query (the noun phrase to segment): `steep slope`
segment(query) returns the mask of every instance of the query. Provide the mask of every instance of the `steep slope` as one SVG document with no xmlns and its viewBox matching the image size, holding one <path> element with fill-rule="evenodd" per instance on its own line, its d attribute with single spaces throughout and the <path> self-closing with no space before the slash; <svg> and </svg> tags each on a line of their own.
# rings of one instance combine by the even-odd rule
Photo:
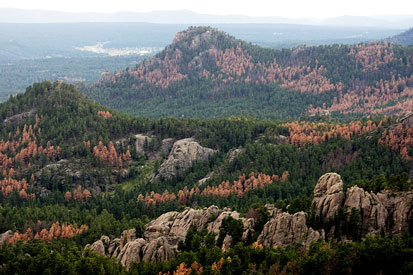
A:
<svg viewBox="0 0 413 275">
<path fill-rule="evenodd" d="M 192 27 L 184 31 L 177 33 L 173 42 L 157 55 L 144 61 L 135 67 L 113 73 L 103 74 L 99 83 L 83 88 L 84 92 L 103 104 L 126 112 L 130 114 L 154 117 L 164 116 L 215 117 L 233 115 L 245 115 L 257 117 L 282 118 L 296 118 L 302 115 L 310 115 L 332 113 L 339 115 L 380 114 L 400 114 L 413 108 L 412 49 L 384 42 L 378 42 L 349 46 L 340 45 L 312 47 L 300 47 L 290 50 L 275 50 L 258 47 L 236 39 L 216 29 L 205 27 Z"/>
<path fill-rule="evenodd" d="M 388 39 L 389 42 L 400 44 L 406 46 L 413 45 L 413 28 L 411 28 L 403 32 Z"/>
</svg>

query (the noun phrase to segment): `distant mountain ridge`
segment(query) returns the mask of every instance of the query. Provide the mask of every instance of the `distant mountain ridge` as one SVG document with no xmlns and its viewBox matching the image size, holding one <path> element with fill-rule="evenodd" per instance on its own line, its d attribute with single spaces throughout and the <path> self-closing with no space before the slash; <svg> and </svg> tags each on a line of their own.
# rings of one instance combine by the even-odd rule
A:
<svg viewBox="0 0 413 275">
<path fill-rule="evenodd" d="M 155 23 L 178 24 L 216 24 L 239 23 L 250 23 L 293 24 L 316 25 L 353 26 L 378 27 L 395 28 L 407 28 L 413 25 L 413 15 L 375 16 L 342 16 L 323 19 L 317 18 L 290 18 L 277 16 L 255 17 L 244 15 L 231 14 L 227 15 L 202 14 L 187 10 L 158 11 L 144 12 L 135 12 L 97 13 L 75 13 L 45 10 L 30 10 L 10 8 L 0 8 L 0 23 L 56 23 L 79 22 L 140 22 Z"/>
<path fill-rule="evenodd" d="M 406 46 L 413 45 L 413 28 L 410 28 L 410 29 L 406 31 L 392 37 L 388 39 L 391 42 L 401 44 Z"/>
<path fill-rule="evenodd" d="M 101 103 L 133 115 L 154 117 L 167 116 L 214 117 L 218 116 L 239 115 L 273 118 L 296 118 L 300 116 L 332 113 L 340 116 L 347 115 L 398 114 L 409 111 L 413 108 L 413 86 L 412 49 L 384 42 L 375 42 L 350 46 L 346 45 L 336 45 L 277 50 L 263 48 L 237 39 L 217 29 L 206 27 L 191 27 L 184 31 L 177 33 L 172 44 L 168 45 L 163 51 L 132 68 L 113 73 L 105 73 L 98 84 L 85 87 L 84 92 Z"/>
</svg>

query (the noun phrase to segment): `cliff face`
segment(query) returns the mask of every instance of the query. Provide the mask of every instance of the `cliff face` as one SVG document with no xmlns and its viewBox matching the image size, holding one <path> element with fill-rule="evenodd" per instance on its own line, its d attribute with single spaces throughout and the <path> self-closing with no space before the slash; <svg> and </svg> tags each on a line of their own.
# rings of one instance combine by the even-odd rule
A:
<svg viewBox="0 0 413 275">
<path fill-rule="evenodd" d="M 196 210 L 189 207 L 182 212 L 168 212 L 147 224 L 142 238 L 137 238 L 135 229 L 123 231 L 121 238 L 110 240 L 105 236 L 91 245 L 85 247 L 109 257 L 118 259 L 122 265 L 128 266 L 133 262 L 147 261 L 152 262 L 166 261 L 175 255 L 178 242 L 184 240 L 190 227 L 194 226 L 199 230 L 205 229 L 218 235 L 223 219 L 230 216 L 243 222 L 244 230 L 243 237 L 244 241 L 250 233 L 254 233 L 254 218 L 240 218 L 240 214 L 227 208 L 220 209 L 214 205 L 207 208 Z M 386 190 L 376 194 L 368 192 L 356 186 L 350 188 L 344 194 L 341 176 L 335 173 L 327 173 L 320 178 L 314 190 L 315 218 L 323 221 L 334 220 L 341 208 L 351 213 L 351 208 L 355 208 L 360 214 L 360 224 L 363 236 L 377 234 L 382 232 L 400 235 L 408 229 L 409 222 L 413 217 L 413 191 L 403 192 L 394 192 Z M 285 246 L 297 244 L 301 244 L 308 248 L 311 243 L 321 238 L 325 239 L 332 238 L 334 234 L 326 232 L 323 228 L 316 229 L 309 226 L 308 213 L 300 212 L 293 214 L 283 212 L 272 205 L 266 205 L 270 218 L 258 237 L 257 242 L 265 246 Z M 223 241 L 223 249 L 229 249 L 232 239 L 228 234 Z"/>
</svg>

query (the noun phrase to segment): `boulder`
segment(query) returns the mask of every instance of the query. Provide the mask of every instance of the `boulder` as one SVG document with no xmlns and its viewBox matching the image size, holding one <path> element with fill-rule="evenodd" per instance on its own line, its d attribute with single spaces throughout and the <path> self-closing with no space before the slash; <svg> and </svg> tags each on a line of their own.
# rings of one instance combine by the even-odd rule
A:
<svg viewBox="0 0 413 275">
<path fill-rule="evenodd" d="M 165 237 L 161 237 L 154 240 L 153 240 L 146 245 L 143 250 L 143 261 L 148 262 L 154 263 L 157 262 L 161 262 L 170 260 L 171 258 L 175 256 L 174 250 L 172 248 L 169 244 L 167 239 Z"/>
<path fill-rule="evenodd" d="M 141 262 L 143 258 L 143 256 L 142 252 L 144 247 L 147 243 L 144 239 L 140 238 L 139 238 L 125 244 L 121 250 L 117 258 L 119 261 L 123 266 L 129 267 L 132 262 Z"/>
<path fill-rule="evenodd" d="M 120 242 L 120 249 L 122 250 L 125 244 L 135 240 L 136 238 L 136 229 L 131 229 L 127 230 L 124 230 L 121 235 Z"/>
<path fill-rule="evenodd" d="M 144 238 L 149 241 L 159 238 L 161 236 L 165 236 L 169 235 L 170 229 L 174 221 L 176 216 L 180 213 L 176 211 L 171 211 L 173 212 L 168 212 L 158 217 L 157 219 L 153 220 L 146 225 L 146 229 L 144 233 Z"/>
<path fill-rule="evenodd" d="M 0 246 L 1 246 L 11 238 L 13 237 L 13 232 L 10 230 L 9 230 L 1 234 L 0 235 Z"/>
<path fill-rule="evenodd" d="M 147 224 L 144 235 L 148 242 L 161 236 L 165 236 L 171 246 L 176 247 L 179 241 L 185 239 L 187 232 L 191 226 L 196 226 L 198 230 L 206 229 L 211 224 L 216 224 L 222 221 L 218 217 L 222 210 L 215 206 L 210 206 L 209 208 L 199 209 L 198 210 L 190 208 L 185 209 L 183 212 L 169 212 L 164 214 Z M 212 221 L 210 219 L 214 217 L 217 217 Z"/>
<path fill-rule="evenodd" d="M 162 143 L 159 149 L 155 152 L 157 158 L 164 157 L 168 156 L 175 142 L 175 140 L 171 138 L 167 138 L 162 140 Z"/>
<path fill-rule="evenodd" d="M 227 158 L 229 162 L 231 162 L 237 157 L 245 152 L 245 149 L 241 148 L 237 148 L 239 149 L 231 149 L 227 154 Z"/>
<path fill-rule="evenodd" d="M 116 258 L 118 253 L 119 253 L 120 248 L 120 244 L 121 240 L 120 238 L 116 238 L 112 240 L 111 239 L 107 253 L 107 256 L 111 258 Z"/>
<path fill-rule="evenodd" d="M 242 237 L 243 240 L 246 240 L 250 234 L 252 236 L 255 232 L 254 228 L 255 224 L 255 222 L 253 218 L 242 218 L 243 223 L 244 227 L 244 231 Z"/>
<path fill-rule="evenodd" d="M 174 139 L 170 138 L 163 139 L 161 144 L 156 150 L 152 151 L 148 151 L 147 145 L 149 145 L 152 141 L 154 137 L 147 136 L 142 134 L 139 134 L 135 135 L 135 148 L 139 156 L 147 155 L 150 159 L 155 159 L 162 158 L 168 156 L 172 148 L 175 141 Z"/>
<path fill-rule="evenodd" d="M 384 190 L 377 194 L 377 200 L 387 209 L 388 213 L 387 222 L 386 226 L 389 234 L 393 234 L 400 235 L 409 230 L 409 221 L 411 222 L 413 219 L 413 192 L 412 190 L 405 192 L 393 192 L 388 190 Z"/>
<path fill-rule="evenodd" d="M 105 246 L 109 246 L 111 241 L 110 242 L 110 238 L 108 236 L 102 235 L 100 239 Z"/>
<path fill-rule="evenodd" d="M 178 176 L 182 176 L 185 171 L 192 166 L 195 162 L 200 161 L 205 161 L 216 153 L 217 151 L 209 148 L 203 147 L 197 142 L 193 138 L 189 138 L 176 141 L 173 146 L 167 160 L 163 162 L 159 169 L 157 175 L 151 178 L 157 180 L 161 180 L 173 178 Z"/>
<path fill-rule="evenodd" d="M 317 231 L 311 228 L 306 225 L 306 214 L 302 212 L 291 214 L 279 211 L 274 211 L 275 215 L 265 224 L 263 230 L 257 239 L 258 243 L 267 246 L 279 246 L 283 247 L 296 244 L 302 244 L 308 247 L 312 242 L 324 237 L 324 231 Z"/>
<path fill-rule="evenodd" d="M 223 209 L 226 211 L 221 212 L 216 219 L 209 223 L 206 228 L 207 228 L 208 231 L 211 232 L 215 233 L 218 238 L 219 232 L 219 228 L 221 227 L 222 221 L 226 218 L 231 216 L 231 217 L 235 219 L 239 219 L 240 218 L 240 214 L 238 212 L 234 211 L 230 211 L 230 209 Z"/>
<path fill-rule="evenodd" d="M 308 229 L 306 238 L 304 242 L 304 246 L 307 248 L 309 248 L 312 242 L 319 241 L 317 240 L 322 239 L 324 240 L 326 238 L 325 233 L 323 229 L 319 230 L 314 230 L 314 229 L 310 227 Z"/>
<path fill-rule="evenodd" d="M 147 152 L 145 144 L 147 141 L 148 145 L 152 140 L 152 138 L 151 137 L 140 134 L 136 134 L 138 135 L 135 135 L 135 148 L 137 153 L 142 156 L 143 155 Z"/>
<path fill-rule="evenodd" d="M 90 245 L 86 245 L 85 250 L 89 248 L 90 250 L 95 252 L 101 255 L 106 255 L 105 252 L 105 247 L 102 241 L 103 240 L 99 240 Z"/>
<path fill-rule="evenodd" d="M 33 117 L 35 116 L 36 110 L 37 109 L 31 109 L 31 110 L 14 115 L 10 117 L 8 117 L 2 122 L 5 124 L 9 124 L 13 125 L 21 123 L 28 118 Z"/>
<path fill-rule="evenodd" d="M 357 209 L 360 213 L 360 221 L 365 233 L 369 235 L 374 235 L 379 234 L 382 230 L 386 233 L 400 235 L 408 229 L 409 225 L 409 220 L 413 218 L 413 191 L 401 192 L 396 192 L 388 190 L 384 190 L 376 194 L 364 190 L 356 186 L 353 186 L 347 190 L 344 204 L 349 207 Z"/>
<path fill-rule="evenodd" d="M 361 223 L 364 229 L 371 234 L 379 233 L 382 228 L 385 229 L 386 225 L 386 221 L 388 216 L 388 212 L 384 206 L 378 198 L 376 194 L 370 193 L 365 191 L 357 186 L 353 186 L 347 190 L 344 205 L 348 206 L 348 207 L 357 209 L 360 213 Z M 350 211 L 350 209 L 347 210 Z"/>
<path fill-rule="evenodd" d="M 153 263 L 167 261 L 174 257 L 175 253 L 165 237 L 159 237 L 159 238 L 152 240 L 149 242 L 141 238 L 139 238 L 127 243 L 116 257 L 123 266 L 129 267 L 132 262 L 139 262 L 144 261 Z"/>
<path fill-rule="evenodd" d="M 279 145 L 280 144 L 285 144 L 287 141 L 287 137 L 283 135 L 278 135 L 275 139 L 275 144 Z"/>
<path fill-rule="evenodd" d="M 410 111 L 406 113 L 403 117 L 399 119 L 399 122 L 403 123 L 403 124 L 408 126 L 413 127 L 413 111 Z"/>
<path fill-rule="evenodd" d="M 327 173 L 320 177 L 316 186 L 314 190 L 314 197 L 313 201 L 315 205 L 316 209 L 316 215 L 321 218 L 325 220 L 332 219 L 337 213 L 339 209 L 342 205 L 344 201 L 345 197 L 343 190 L 343 183 L 340 176 L 336 173 Z"/>
<path fill-rule="evenodd" d="M 230 235 L 226 235 L 223 241 L 222 245 L 222 249 L 223 251 L 227 251 L 231 248 L 232 244 L 232 237 Z"/>
<path fill-rule="evenodd" d="M 214 176 L 214 171 L 209 172 L 204 178 L 203 178 L 199 180 L 198 179 L 197 185 L 198 187 L 202 187 L 206 182 L 208 180 Z"/>
<path fill-rule="evenodd" d="M 51 181 L 58 182 L 63 182 L 70 179 L 69 190 L 75 189 L 80 185 L 85 188 L 86 188 L 94 195 L 101 193 L 102 190 L 108 192 L 113 188 L 109 184 L 112 179 L 112 172 L 102 172 L 101 168 L 93 167 L 90 164 L 83 160 L 77 159 L 63 159 L 46 165 L 34 174 L 35 185 L 34 183 L 35 193 L 43 197 L 48 195 L 52 192 L 41 184 L 42 175 L 44 174 L 48 176 Z M 123 169 L 118 173 L 121 175 L 126 171 Z M 84 173 L 86 169 L 88 173 Z"/>
</svg>

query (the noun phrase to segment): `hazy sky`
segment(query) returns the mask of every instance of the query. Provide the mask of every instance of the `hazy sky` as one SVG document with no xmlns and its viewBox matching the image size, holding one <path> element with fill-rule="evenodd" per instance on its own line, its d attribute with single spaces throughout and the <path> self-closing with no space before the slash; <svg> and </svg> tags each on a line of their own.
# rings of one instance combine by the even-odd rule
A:
<svg viewBox="0 0 413 275">
<path fill-rule="evenodd" d="M 203 13 L 218 14 L 222 15 L 231 14 L 241 14 L 253 16 L 273 16 L 296 17 L 329 17 L 345 15 L 384 15 L 407 14 L 413 14 L 413 0 L 407 0 L 325 0 L 227 0 L 129 0 L 72 0 L 68 1 L 62 0 L 0 0 L 0 7 L 7 7 L 27 9 L 40 9 L 55 10 L 71 12 L 103 12 L 107 13 L 121 11 L 129 11 L 144 12 L 158 10 L 178 10 L 185 9 Z"/>
</svg>

